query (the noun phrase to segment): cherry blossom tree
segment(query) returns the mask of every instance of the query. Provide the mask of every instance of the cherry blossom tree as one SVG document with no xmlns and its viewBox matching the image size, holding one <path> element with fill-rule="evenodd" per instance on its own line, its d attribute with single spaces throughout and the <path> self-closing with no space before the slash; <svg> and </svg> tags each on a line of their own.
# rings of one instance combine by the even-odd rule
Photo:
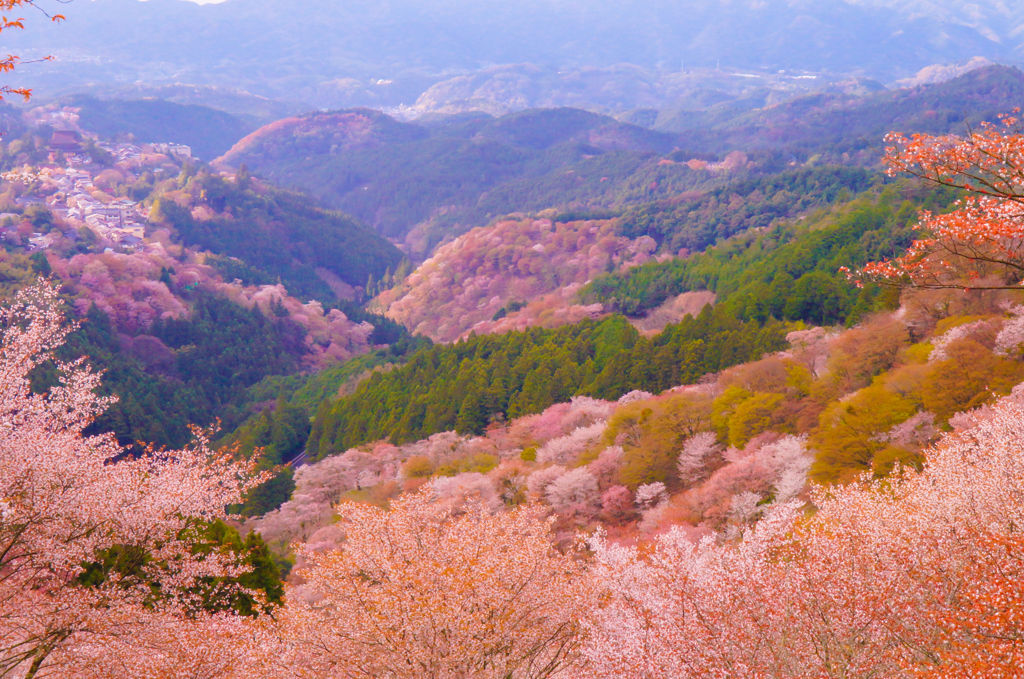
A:
<svg viewBox="0 0 1024 679">
<path fill-rule="evenodd" d="M 677 461 L 677 469 L 680 480 L 687 485 L 693 484 L 703 476 L 708 458 L 718 450 L 715 433 L 710 432 L 703 432 L 691 437 L 684 442 Z"/>
<path fill-rule="evenodd" d="M 294 473 L 295 488 L 290 499 L 274 510 L 255 520 L 246 523 L 246 528 L 255 530 L 279 553 L 287 553 L 291 544 L 296 540 L 306 541 L 319 530 L 329 525 L 333 519 L 333 507 L 343 493 L 356 488 L 361 469 L 358 451 L 348 451 L 341 455 L 328 457 L 315 463 L 300 466 Z"/>
<path fill-rule="evenodd" d="M 1006 310 L 1012 317 L 1004 321 L 995 341 L 994 353 L 1001 356 L 1010 356 L 1016 354 L 1019 348 L 1024 342 L 1024 305 L 1013 305 Z"/>
<path fill-rule="evenodd" d="M 434 500 L 446 503 L 456 511 L 468 502 L 476 502 L 481 504 L 491 511 L 497 510 L 503 503 L 497 492 L 491 479 L 481 473 L 476 472 L 460 473 L 452 477 L 441 477 L 436 479 L 431 483 L 429 488 Z"/>
<path fill-rule="evenodd" d="M 577 457 L 595 443 L 603 435 L 606 424 L 603 420 L 587 426 L 578 427 L 568 435 L 550 440 L 537 450 L 537 461 L 561 464 L 569 464 L 575 461 Z"/>
<path fill-rule="evenodd" d="M 567 472 L 565 467 L 558 465 L 554 465 L 537 470 L 530 475 L 527 480 L 528 492 L 535 498 L 543 498 L 545 495 L 549 486 L 556 480 Z"/>
<path fill-rule="evenodd" d="M 286 640 L 293 645 L 294 671 L 318 677 L 432 677 L 438 679 L 511 679 L 554 676 L 575 660 L 582 641 L 581 628 L 592 601 L 591 587 L 575 554 L 560 554 L 552 548 L 549 525 L 532 506 L 494 514 L 479 505 L 470 505 L 457 517 L 447 505 L 432 502 L 428 492 L 403 496 L 393 502 L 390 511 L 355 503 L 337 507 L 347 539 L 340 550 L 301 554 L 308 565 L 298 573 L 305 583 L 301 591 L 293 590 L 283 620 Z"/>
<path fill-rule="evenodd" d="M 196 527 L 224 516 L 224 507 L 240 501 L 244 492 L 263 480 L 249 464 L 212 452 L 201 435 L 185 450 L 150 452 L 136 459 L 128 458 L 110 435 L 85 436 L 83 430 L 112 400 L 93 393 L 101 378 L 79 362 L 63 363 L 53 355 L 72 328 L 64 323 L 56 289 L 43 282 L 19 293 L 8 306 L 0 310 L 0 564 L 0 674 L 30 677 L 49 675 L 82 676 L 101 647 L 108 667 L 139 668 L 146 643 L 162 646 L 164 657 L 202 664 L 196 647 L 176 645 L 186 627 L 233 628 L 236 638 L 252 637 L 247 620 L 231 615 L 211 615 L 205 612 L 210 602 L 240 589 L 225 582 L 247 571 L 231 554 L 201 549 Z M 42 395 L 31 392 L 29 376 L 33 368 L 52 359 L 60 370 L 60 383 Z M 222 661 L 227 655 L 212 650 Z"/>
<path fill-rule="evenodd" d="M 45 676 L 73 677 L 77 679 L 163 678 L 170 679 L 281 679 L 287 676 L 287 670 L 280 662 L 279 655 L 282 651 L 272 619 L 268 615 L 256 620 L 241 619 L 235 615 L 224 613 L 197 618 L 165 611 L 160 614 L 145 612 L 145 626 L 140 626 L 126 608 L 112 612 L 106 623 L 109 627 L 121 625 L 135 628 L 139 633 L 95 636 L 76 646 L 72 655 L 59 665 L 56 672 L 45 672 Z M 61 648 L 54 655 L 63 656 Z"/>
<path fill-rule="evenodd" d="M 587 469 L 597 480 L 600 488 L 605 489 L 613 485 L 617 477 L 618 471 L 622 465 L 622 461 L 624 456 L 624 449 L 620 446 L 609 446 L 602 451 L 595 460 L 587 465 Z"/>
<path fill-rule="evenodd" d="M 674 527 L 655 540 L 656 549 L 646 557 L 639 549 L 614 545 L 598 535 L 591 543 L 597 556 L 593 574 L 605 585 L 611 597 L 590 619 L 591 638 L 584 651 L 586 661 L 573 676 L 620 678 L 770 676 L 759 674 L 762 651 L 757 642 L 764 639 L 762 619 L 776 609 L 769 601 L 775 592 L 769 570 L 762 567 L 766 553 L 791 527 L 792 513 L 777 513 L 772 521 L 764 521 L 737 547 L 720 547 L 711 537 L 694 546 L 681 528 Z"/>
<path fill-rule="evenodd" d="M 503 503 L 512 506 L 521 504 L 526 501 L 528 489 L 527 485 L 528 473 L 523 462 L 518 460 L 504 461 L 496 468 L 490 472 L 490 476 L 493 481 L 498 496 Z"/>
<path fill-rule="evenodd" d="M 586 468 L 582 467 L 571 470 L 560 476 L 547 486 L 544 497 L 555 511 L 561 513 L 573 513 L 584 516 L 590 515 L 598 511 L 599 497 L 598 481 Z"/>
<path fill-rule="evenodd" d="M 952 344 L 958 341 L 986 331 L 991 331 L 991 326 L 985 319 L 953 327 L 931 341 L 933 348 L 928 357 L 928 362 L 949 360 L 950 356 L 947 350 Z"/>
<path fill-rule="evenodd" d="M 635 514 L 633 495 L 625 486 L 615 485 L 608 488 L 601 496 L 602 515 L 605 520 L 615 524 L 620 524 L 632 518 Z"/>
<path fill-rule="evenodd" d="M 813 491 L 817 513 L 803 517 L 798 500 L 762 506 L 764 517 L 737 542 L 710 535 L 694 545 L 682 528 L 674 527 L 645 549 L 618 546 L 599 535 L 591 542 L 596 558 L 593 573 L 609 594 L 588 624 L 590 636 L 577 677 L 679 677 L 1012 677 L 1024 663 L 1024 620 L 1020 579 L 1024 574 L 1024 542 L 1018 533 L 1024 513 L 1024 406 L 1009 397 L 994 406 L 968 430 L 947 436 L 929 452 L 923 471 Z M 790 440 L 771 457 L 781 460 L 800 460 L 799 440 Z"/>
<path fill-rule="evenodd" d="M 638 487 L 635 496 L 635 503 L 643 510 L 648 510 L 653 509 L 667 501 L 667 492 L 665 484 L 660 482 L 655 482 L 647 484 L 643 484 Z"/>
<path fill-rule="evenodd" d="M 900 447 L 911 449 L 919 449 L 932 442 L 937 438 L 938 431 L 935 425 L 935 414 L 925 411 L 917 413 L 903 423 L 895 425 L 886 433 L 879 437 L 886 441 Z"/>
</svg>

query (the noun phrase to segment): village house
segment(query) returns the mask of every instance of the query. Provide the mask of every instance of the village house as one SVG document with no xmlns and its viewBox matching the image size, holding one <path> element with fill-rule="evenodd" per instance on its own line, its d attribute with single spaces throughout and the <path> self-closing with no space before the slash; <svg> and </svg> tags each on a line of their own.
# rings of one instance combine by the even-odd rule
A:
<svg viewBox="0 0 1024 679">
<path fill-rule="evenodd" d="M 55 130 L 48 145 L 50 149 L 68 152 L 72 152 L 79 151 L 82 146 L 82 135 L 75 130 L 65 129 Z"/>
</svg>

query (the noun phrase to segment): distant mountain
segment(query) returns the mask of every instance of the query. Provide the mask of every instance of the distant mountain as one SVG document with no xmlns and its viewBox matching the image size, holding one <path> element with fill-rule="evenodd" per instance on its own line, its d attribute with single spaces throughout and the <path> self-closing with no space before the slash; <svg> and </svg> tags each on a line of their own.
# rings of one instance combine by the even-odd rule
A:
<svg viewBox="0 0 1024 679">
<path fill-rule="evenodd" d="M 638 108 L 679 108 L 699 110 L 728 102 L 731 107 L 747 108 L 775 103 L 801 95 L 819 91 L 846 92 L 853 87 L 869 87 L 880 90 L 885 87 L 872 79 L 826 74 L 807 77 L 801 72 L 784 72 L 760 70 L 741 72 L 734 68 L 688 67 L 684 70 L 667 70 L 643 67 L 633 64 L 618 64 L 602 68 L 590 66 L 571 67 L 547 66 L 526 63 L 499 65 L 452 77 L 433 85 L 417 99 L 411 110 L 419 113 L 434 112 L 456 113 L 477 110 L 499 115 L 527 108 L 571 106 L 603 111 L 620 111 Z"/>
<path fill-rule="evenodd" d="M 99 100 L 119 100 L 132 101 L 144 99 L 159 99 L 177 104 L 204 106 L 228 113 L 255 128 L 282 118 L 312 110 L 312 106 L 298 101 L 271 99 L 249 93 L 234 87 L 187 85 L 183 84 L 155 85 L 140 82 L 111 84 L 93 83 L 76 88 L 75 95 L 87 95 Z M 46 103 L 46 97 L 34 97 L 33 103 L 40 101 Z"/>
<path fill-rule="evenodd" d="M 101 100 L 83 94 L 64 98 L 58 103 L 79 109 L 78 113 L 80 126 L 105 138 L 113 138 L 130 134 L 141 143 L 173 142 L 190 146 L 194 154 L 205 160 L 210 160 L 224 153 L 236 142 L 253 130 L 255 126 L 225 112 L 204 106 L 179 104 L 155 98 L 136 100 Z"/>
<path fill-rule="evenodd" d="M 963 132 L 966 123 L 976 124 L 982 120 L 995 120 L 997 114 L 1010 111 L 1024 100 L 1024 73 L 1013 67 L 991 66 L 975 70 L 943 83 L 857 96 L 821 93 L 797 98 L 777 105 L 746 111 L 727 106 L 717 106 L 704 111 L 661 111 L 651 126 L 657 130 L 680 133 L 680 143 L 687 148 L 721 152 L 730 149 L 783 148 L 840 157 L 844 154 L 869 153 L 880 148 L 881 138 L 890 131 L 937 133 Z"/>
<path fill-rule="evenodd" d="M 746 172 L 775 172 L 806 161 L 874 165 L 883 135 L 890 131 L 943 133 L 962 131 L 965 124 L 991 119 L 1024 101 L 1024 74 L 1014 68 L 995 66 L 975 70 L 947 82 L 895 91 L 856 90 L 810 95 L 773 105 L 758 102 L 749 108 L 730 100 L 701 111 L 661 111 L 645 119 L 653 130 L 572 108 L 526 110 L 497 118 L 479 113 L 427 116 L 409 124 L 378 112 L 364 109 L 318 113 L 281 120 L 260 129 L 240 141 L 219 161 L 228 168 L 245 162 L 252 171 L 276 182 L 310 191 L 332 207 L 354 215 L 393 239 L 405 239 L 413 255 L 426 255 L 438 242 L 508 213 L 556 208 L 564 210 L 616 210 L 722 184 Z"/>
<path fill-rule="evenodd" d="M 68 21 L 54 26 L 28 16 L 28 31 L 5 33 L 5 49 L 28 59 L 53 54 L 57 61 L 19 70 L 18 78 L 44 92 L 71 91 L 87 83 L 189 83 L 240 88 L 259 95 L 307 102 L 322 107 L 409 105 L 434 84 L 499 64 L 531 64 L 558 69 L 601 69 L 624 63 L 669 74 L 695 69 L 829 72 L 867 76 L 886 83 L 908 77 L 929 64 L 965 61 L 976 55 L 1003 62 L 1022 59 L 1024 5 L 996 0 L 961 1 L 893 0 L 731 0 L 522 0 L 513 3 L 494 0 L 348 0 L 344 2 L 299 3 L 295 0 L 232 0 L 202 6 L 180 0 L 96 0 L 67 8 Z M 624 108 L 649 105 L 639 101 Z"/>
</svg>

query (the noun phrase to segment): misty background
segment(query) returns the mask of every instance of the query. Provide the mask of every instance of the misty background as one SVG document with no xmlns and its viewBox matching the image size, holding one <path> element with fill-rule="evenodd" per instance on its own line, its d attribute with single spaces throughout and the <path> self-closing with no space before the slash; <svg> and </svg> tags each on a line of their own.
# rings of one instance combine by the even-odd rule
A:
<svg viewBox="0 0 1024 679">
<path fill-rule="evenodd" d="M 202 5 L 182 0 L 88 0 L 64 4 L 43 0 L 42 9 L 68 17 L 55 25 L 26 7 L 26 31 L 4 31 L 5 49 L 27 60 L 53 55 L 53 62 L 23 65 L 13 78 L 43 98 L 82 91 L 105 97 L 157 96 L 184 103 L 200 103 L 266 120 L 313 108 L 376 107 L 408 116 L 479 109 L 497 115 L 529 107 L 570 105 L 610 113 L 641 109 L 704 109 L 726 103 L 754 109 L 812 91 L 865 92 L 949 77 L 989 61 L 1013 65 L 1024 60 L 1024 4 L 991 0 L 938 2 L 923 0 L 463 0 L 234 0 Z M 958 68 L 919 70 L 938 64 Z"/>
</svg>

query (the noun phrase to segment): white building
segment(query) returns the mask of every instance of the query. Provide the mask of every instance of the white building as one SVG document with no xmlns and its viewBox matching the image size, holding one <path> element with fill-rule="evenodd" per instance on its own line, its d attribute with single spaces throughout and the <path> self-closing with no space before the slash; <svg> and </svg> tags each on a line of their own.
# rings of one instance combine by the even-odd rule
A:
<svg viewBox="0 0 1024 679">
<path fill-rule="evenodd" d="M 192 156 L 191 148 L 185 145 L 170 143 L 160 143 L 151 145 L 155 152 L 187 158 L 191 158 Z"/>
</svg>

